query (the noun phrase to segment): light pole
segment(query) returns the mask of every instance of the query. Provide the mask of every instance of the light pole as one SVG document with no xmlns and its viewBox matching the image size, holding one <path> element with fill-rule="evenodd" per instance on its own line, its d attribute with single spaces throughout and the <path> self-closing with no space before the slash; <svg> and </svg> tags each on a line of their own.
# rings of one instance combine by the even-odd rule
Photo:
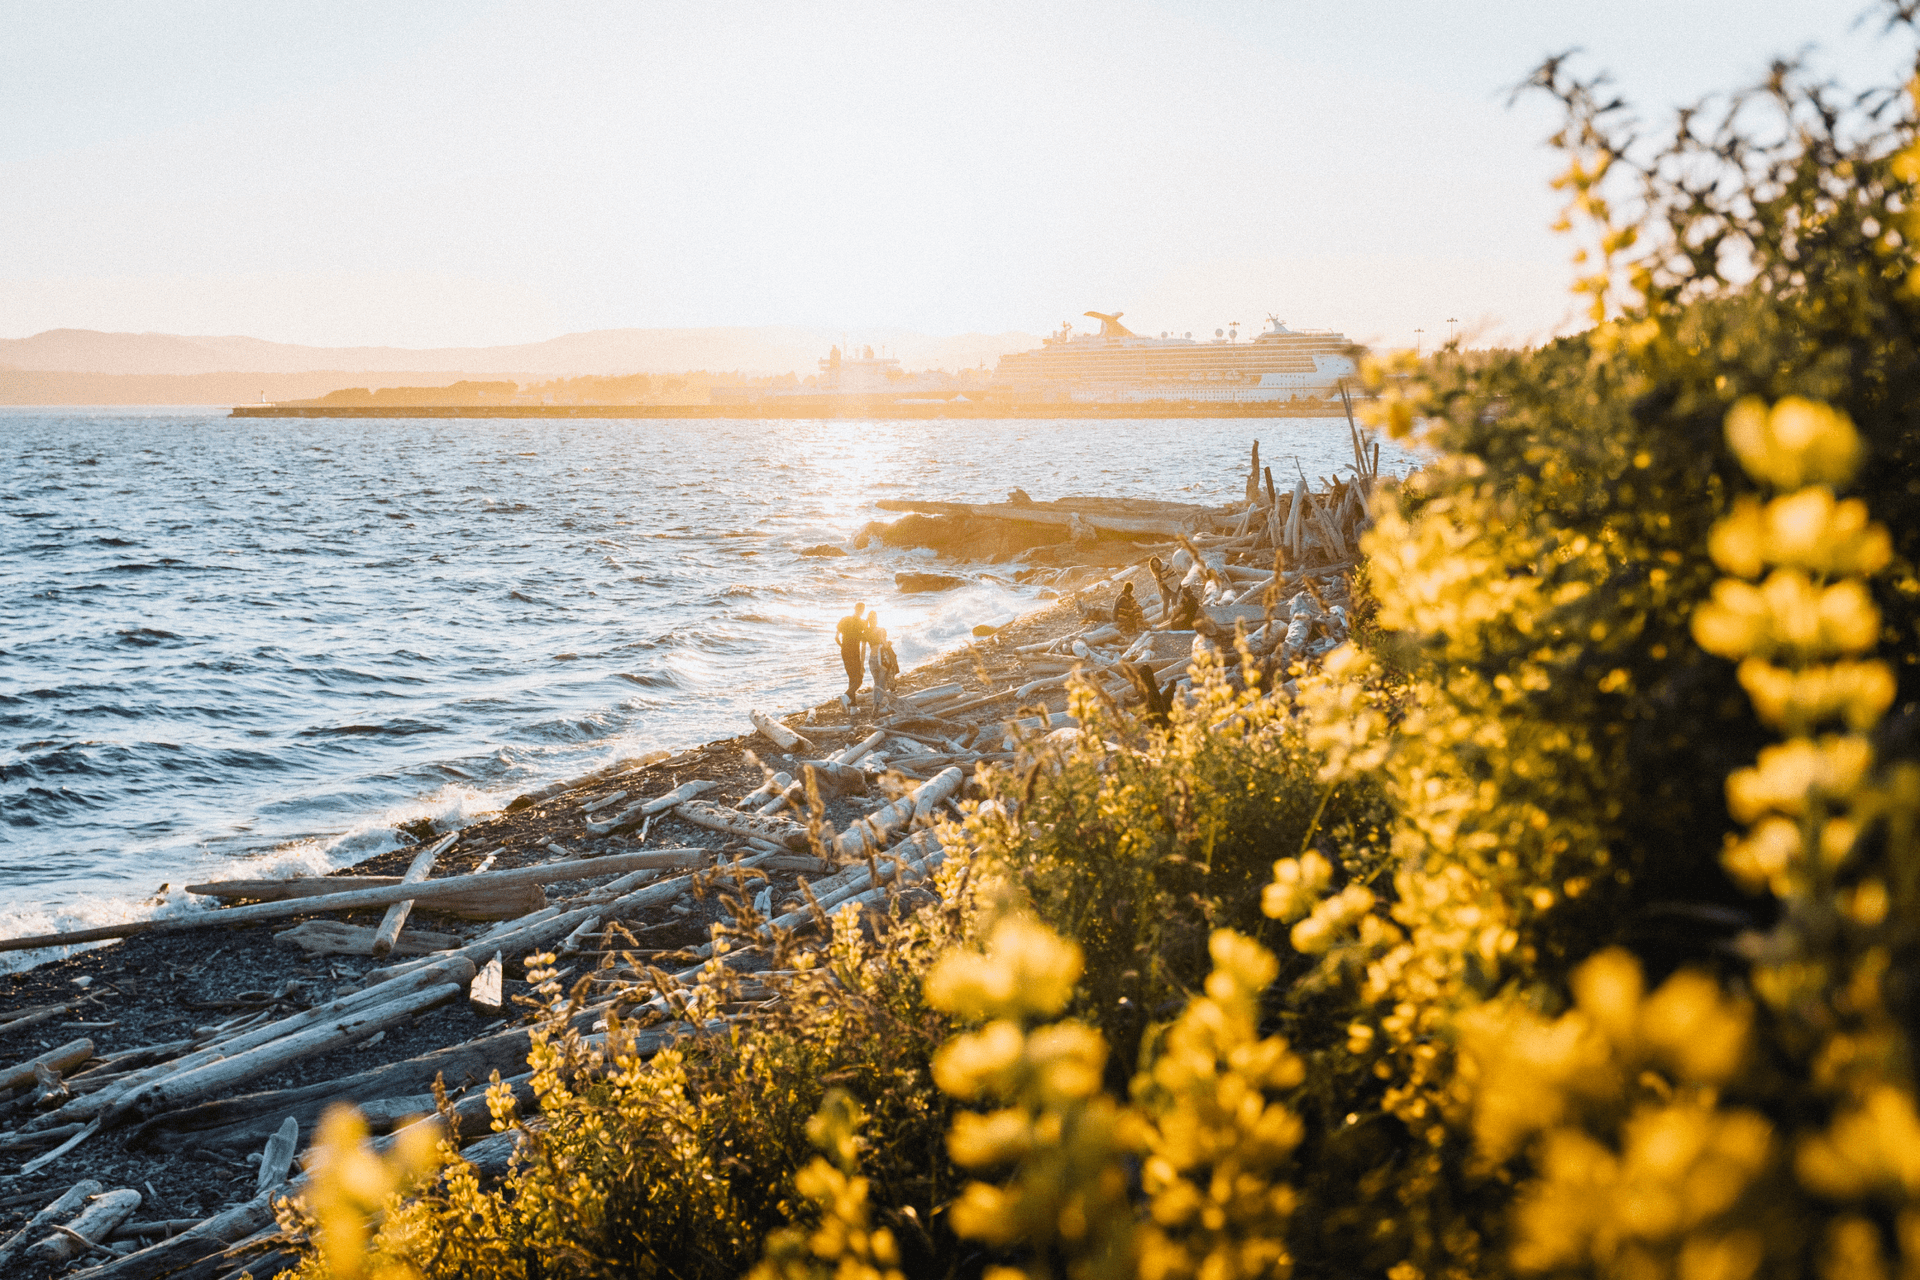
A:
<svg viewBox="0 0 1920 1280">
<path fill-rule="evenodd" d="M 1416 340 L 1416 358 L 1421 357 L 1424 329 L 1422 328 L 1415 328 Z"/>
<path fill-rule="evenodd" d="M 1457 341 L 1457 331 L 1458 319 L 1449 317 L 1446 322 L 1450 327 L 1450 344 Z"/>
</svg>

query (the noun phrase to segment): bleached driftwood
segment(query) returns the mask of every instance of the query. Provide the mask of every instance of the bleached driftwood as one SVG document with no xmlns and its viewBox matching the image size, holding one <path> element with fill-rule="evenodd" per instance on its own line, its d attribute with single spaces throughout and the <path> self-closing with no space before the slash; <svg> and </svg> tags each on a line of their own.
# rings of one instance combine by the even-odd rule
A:
<svg viewBox="0 0 1920 1280">
<path fill-rule="evenodd" d="M 852 765 L 879 746 L 886 738 L 888 731 L 882 729 L 874 731 L 861 741 L 829 757 L 832 762 L 844 765 Z"/>
<path fill-rule="evenodd" d="M 873 865 L 857 864 L 808 887 L 816 906 L 828 912 L 863 894 L 884 886 L 899 870 L 904 884 L 930 875 L 944 857 L 938 839 L 928 830 L 916 834 L 897 849 L 878 856 Z M 794 931 L 813 923 L 812 906 L 807 906 L 768 921 L 757 932 L 760 937 L 771 939 L 775 930 Z M 712 956 L 713 944 L 709 942 L 693 949 L 690 954 L 704 958 Z M 880 873 L 877 882 L 873 874 L 876 867 Z"/>
<path fill-rule="evenodd" d="M 719 783 L 709 780 L 692 780 L 661 796 L 632 805 L 604 823 L 587 823 L 587 829 L 594 834 L 606 834 L 658 813 L 664 812 L 717 787 Z"/>
<path fill-rule="evenodd" d="M 296 1117 L 289 1116 L 265 1145 L 256 1181 L 256 1193 L 263 1194 L 285 1182 L 291 1170 L 292 1163 L 298 1149 L 300 1122 Z"/>
<path fill-rule="evenodd" d="M 964 693 L 966 688 L 960 683 L 954 682 L 900 695 L 902 701 L 915 704 L 923 707 Z"/>
<path fill-rule="evenodd" d="M 89 1197 L 101 1194 L 105 1187 L 99 1182 L 89 1178 L 78 1182 L 32 1217 L 22 1228 L 0 1244 L 0 1266 L 10 1262 L 29 1246 L 39 1241 L 50 1223 L 66 1221 L 80 1211 Z"/>
<path fill-rule="evenodd" d="M 414 904 L 414 899 L 406 899 L 390 906 L 377 929 L 371 942 L 371 952 L 376 957 L 383 957 L 391 952 Z M 440 852 L 451 845 L 457 836 L 450 835 L 440 842 L 423 850 L 415 856 L 402 878 L 402 884 L 418 883 L 427 879 Z"/>
<path fill-rule="evenodd" d="M 308 955 L 374 955 L 375 929 L 329 920 L 311 920 L 273 935 L 276 942 L 301 947 Z M 388 954 L 403 956 L 423 955 L 459 945 L 461 939 L 456 935 L 410 929 L 396 939 Z"/>
<path fill-rule="evenodd" d="M 497 1016 L 503 1007 L 503 961 L 501 952 L 496 951 L 491 959 L 481 968 L 473 979 L 469 989 L 469 1004 L 476 1012 L 486 1016 Z"/>
<path fill-rule="evenodd" d="M 143 934 L 180 932 L 208 926 L 281 919 L 287 916 L 385 906 L 410 897 L 424 905 L 476 889 L 554 883 L 643 868 L 677 867 L 693 864 L 704 856 L 699 850 L 662 850 L 611 855 L 586 861 L 541 865 L 409 885 L 399 884 L 291 901 L 260 903 L 191 916 L 143 920 L 60 934 L 0 940 L 0 950 L 20 950 Z"/>
<path fill-rule="evenodd" d="M 595 800 L 583 806 L 581 811 L 583 815 L 591 814 L 609 806 L 627 797 L 629 793 L 625 788 L 610 793 Z"/>
<path fill-rule="evenodd" d="M 735 807 L 743 809 L 753 808 L 771 798 L 779 795 L 792 785 L 794 779 L 790 773 L 782 771 L 773 774 L 759 787 L 748 793 L 737 802 Z"/>
<path fill-rule="evenodd" d="M 54 1228 L 53 1233 L 28 1249 L 29 1256 L 42 1263 L 56 1263 L 65 1261 L 102 1243 L 113 1230 L 137 1210 L 142 1201 L 141 1193 L 129 1188 L 119 1188 L 96 1195 L 80 1214 L 62 1226 L 50 1223 Z"/>
<path fill-rule="evenodd" d="M 137 1118 L 145 1118 L 207 1098 L 298 1061 L 358 1042 L 459 996 L 474 972 L 470 962 L 457 962 L 437 975 L 451 980 L 391 991 L 390 998 L 365 1005 L 322 1023 L 186 1071 L 176 1071 L 121 1098 L 102 1118 L 109 1124 Z"/>
<path fill-rule="evenodd" d="M 862 857 L 870 850 L 882 847 L 894 832 L 910 824 L 915 818 L 928 816 L 937 805 L 955 793 L 964 782 L 964 775 L 959 768 L 948 768 L 907 795 L 855 822 L 835 839 L 834 852 L 842 858 Z"/>
<path fill-rule="evenodd" d="M 627 891 L 619 880 L 588 896 L 588 905 L 550 917 L 527 928 L 474 943 L 443 956 L 464 956 L 477 966 L 496 948 L 510 955 L 523 955 L 556 939 L 562 938 L 585 920 L 597 915 L 609 920 L 619 919 L 649 907 L 671 903 L 692 888 L 694 877 L 689 874 Z M 430 957 L 372 972 L 364 981 L 370 985 L 400 978 L 439 958 Z M 730 865 L 738 867 L 754 866 L 766 855 L 755 855 Z"/>
<path fill-rule="evenodd" d="M 675 810 L 676 816 L 693 824 L 732 835 L 757 838 L 779 844 L 791 850 L 800 851 L 808 847 L 807 829 L 792 821 L 771 815 L 743 814 L 716 804 L 696 800 L 684 803 Z"/>
<path fill-rule="evenodd" d="M 63 1074 L 93 1057 L 94 1045 L 91 1039 L 80 1038 L 49 1050 L 33 1058 L 6 1068 L 0 1068 L 0 1093 L 35 1083 L 37 1066 Z"/>
<path fill-rule="evenodd" d="M 29 1123 L 29 1127 L 42 1128 L 65 1122 L 95 1118 L 138 1090 L 171 1074 L 185 1072 L 308 1029 L 387 998 L 386 993 L 363 991 L 343 996 L 327 1004 L 244 1030 L 225 1040 L 174 1059 L 136 1070 L 110 1086 L 73 1100 Z M 422 967 L 410 977 L 407 989 L 433 982 L 457 971 L 447 961 L 417 961 Z M 471 961 L 465 973 L 471 975 Z"/>
<path fill-rule="evenodd" d="M 330 876 L 275 880 L 237 880 L 187 886 L 190 893 L 224 899 L 269 902 L 324 896 L 354 890 L 401 885 L 401 876 Z M 483 887 L 451 897 L 435 897 L 430 910 L 467 919 L 493 920 L 517 917 L 545 904 L 539 885 L 518 884 L 501 887 Z M 469 874 L 485 875 L 483 868 Z"/>
<path fill-rule="evenodd" d="M 811 741 L 757 709 L 752 709 L 748 715 L 755 728 L 783 751 L 790 753 L 799 747 L 811 751 L 815 748 Z"/>
</svg>

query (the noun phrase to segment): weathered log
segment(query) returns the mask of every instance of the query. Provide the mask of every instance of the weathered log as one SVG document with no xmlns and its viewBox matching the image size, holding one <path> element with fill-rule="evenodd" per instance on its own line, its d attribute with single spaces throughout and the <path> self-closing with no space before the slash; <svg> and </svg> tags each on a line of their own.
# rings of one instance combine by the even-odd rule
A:
<svg viewBox="0 0 1920 1280">
<path fill-rule="evenodd" d="M 424 905 L 476 889 L 554 883 L 637 869 L 685 866 L 705 856 L 699 850 L 665 850 L 611 855 L 586 862 L 541 865 L 409 885 L 398 884 L 283 902 L 268 902 L 182 917 L 143 920 L 59 934 L 0 940 L 0 951 L 31 949 L 151 933 L 176 933 L 204 927 L 279 919 L 297 915 L 385 906 L 409 897 Z"/>
<path fill-rule="evenodd" d="M 153 1280 L 219 1252 L 274 1222 L 273 1200 L 283 1194 L 297 1194 L 307 1181 L 304 1175 L 285 1188 L 256 1196 L 251 1200 L 210 1217 L 192 1229 L 121 1258 L 74 1274 L 70 1280 Z"/>
<path fill-rule="evenodd" d="M 749 715 L 750 720 L 756 729 L 784 752 L 792 753 L 797 747 L 810 751 L 814 750 L 813 742 L 757 709 L 751 709 Z"/>
<path fill-rule="evenodd" d="M 375 931 L 371 944 L 371 952 L 377 958 L 382 958 L 391 952 L 414 904 L 414 899 L 407 899 L 391 905 Z M 417 883 L 427 879 L 439 854 L 458 838 L 455 833 L 416 854 L 402 878 L 402 884 Z"/>
<path fill-rule="evenodd" d="M 256 1193 L 263 1194 L 286 1182 L 298 1145 L 301 1122 L 295 1117 L 289 1115 L 265 1145 L 256 1182 Z"/>
<path fill-rule="evenodd" d="M 38 1242 L 49 1224 L 68 1220 L 82 1209 L 89 1197 L 100 1194 L 104 1189 L 100 1182 L 87 1178 L 78 1182 L 32 1217 L 23 1227 L 0 1244 L 0 1266 L 10 1262 L 28 1247 Z"/>
<path fill-rule="evenodd" d="M 900 695 L 902 700 L 922 707 L 965 693 L 965 686 L 958 681 Z"/>
<path fill-rule="evenodd" d="M 169 1151 L 193 1149 L 239 1150 L 255 1147 L 267 1137 L 282 1117 L 294 1117 L 306 1128 L 315 1125 L 326 1106 L 337 1100 L 361 1105 L 393 1095 L 415 1095 L 427 1089 L 436 1077 L 443 1079 L 449 1091 L 484 1085 L 493 1070 L 505 1074 L 524 1068 L 531 1041 L 529 1028 L 508 1029 L 412 1058 L 322 1083 L 212 1100 L 155 1117 L 130 1133 L 127 1142 L 130 1149 Z"/>
<path fill-rule="evenodd" d="M 176 1073 L 186 1072 L 307 1029 L 388 998 L 389 993 L 361 991 L 305 1011 L 246 1030 L 226 1040 L 171 1061 L 133 1071 L 120 1081 L 91 1095 L 77 1098 L 35 1123 L 35 1127 L 48 1127 L 62 1121 L 93 1118 L 150 1083 Z M 445 982 L 453 973 L 460 973 L 460 982 L 471 976 L 471 962 L 462 973 L 457 962 L 435 960 L 419 962 L 422 966 L 408 981 L 407 989 L 437 981 Z"/>
<path fill-rule="evenodd" d="M 609 806 L 627 797 L 629 793 L 625 788 L 610 793 L 595 800 L 583 806 L 581 810 L 583 815 L 591 814 Z"/>
<path fill-rule="evenodd" d="M 81 1038 L 69 1042 L 23 1062 L 0 1069 L 0 1093 L 32 1084 L 36 1081 L 36 1067 L 64 1074 L 93 1057 L 94 1045 L 91 1039 Z"/>
<path fill-rule="evenodd" d="M 61 1016 L 72 1011 L 84 1002 L 86 996 L 62 1003 L 17 1011 L 0 1022 L 0 1035 L 8 1034 Z"/>
<path fill-rule="evenodd" d="M 144 1238 L 162 1238 L 186 1231 L 199 1224 L 202 1219 L 160 1219 L 156 1220 L 132 1221 L 121 1223 L 108 1238 L 114 1241 Z"/>
<path fill-rule="evenodd" d="M 844 765 L 852 765 L 880 745 L 886 738 L 888 731 L 881 729 L 872 732 L 860 742 L 842 750 L 831 757 L 832 762 Z"/>
<path fill-rule="evenodd" d="M 757 838 L 776 843 L 796 852 L 806 850 L 810 839 L 805 828 L 789 820 L 770 815 L 744 814 L 708 802 L 695 800 L 684 803 L 675 810 L 677 816 L 690 823 L 736 836 Z"/>
<path fill-rule="evenodd" d="M 906 883 L 930 875 L 944 858 L 939 841 L 931 831 L 921 831 L 894 851 L 877 856 L 872 866 L 862 864 L 847 868 L 840 873 L 809 886 L 815 903 L 822 911 L 829 912 L 857 896 L 883 886 L 899 872 Z M 761 926 L 757 932 L 760 937 L 770 939 L 776 930 L 793 931 L 806 927 L 815 920 L 809 906 L 778 917 Z M 704 958 L 712 956 L 714 945 L 710 942 L 693 949 L 690 954 Z M 879 872 L 878 883 L 874 878 L 875 867 Z"/>
<path fill-rule="evenodd" d="M 188 1071 L 176 1072 L 118 1100 L 101 1118 L 108 1124 L 146 1118 L 214 1095 L 298 1061 L 350 1045 L 410 1019 L 431 1008 L 459 996 L 471 971 L 459 980 L 399 991 L 389 1000 L 351 1011 L 340 1017 Z"/>
<path fill-rule="evenodd" d="M 329 920 L 311 920 L 273 935 L 276 942 L 300 947 L 308 954 L 374 955 L 375 929 Z M 402 956 L 424 955 L 460 945 L 461 937 L 409 928 L 390 948 L 390 954 Z"/>
<path fill-rule="evenodd" d="M 478 971 L 469 988 L 469 1003 L 476 1013 L 486 1016 L 497 1016 L 503 1007 L 503 967 L 502 952 L 496 951 L 492 958 Z"/>
<path fill-rule="evenodd" d="M 823 797 L 832 798 L 848 794 L 865 795 L 869 787 L 866 772 L 853 766 L 842 764 L 835 760 L 810 760 L 800 762 L 804 770 L 813 770 L 814 784 Z M 806 789 L 802 786 L 803 796 Z"/>
<path fill-rule="evenodd" d="M 735 807 L 743 809 L 753 808 L 771 798 L 782 794 L 794 781 L 792 775 L 784 771 L 772 774 L 760 786 L 737 801 Z"/>
<path fill-rule="evenodd" d="M 929 815 L 935 807 L 957 791 L 964 781 L 964 775 L 959 768 L 948 768 L 907 795 L 851 824 L 834 842 L 834 853 L 843 858 L 861 857 L 871 850 L 882 847 L 894 832 L 910 824 L 914 819 Z"/>
<path fill-rule="evenodd" d="M 619 880 L 589 896 L 589 905 L 551 917 L 527 929 L 471 943 L 458 951 L 442 953 L 447 956 L 464 956 L 477 966 L 496 948 L 510 955 L 523 955 L 545 943 L 563 937 L 581 922 L 596 915 L 615 920 L 647 907 L 672 902 L 692 887 L 694 877 L 690 875 L 659 882 L 611 897 Z M 363 980 L 370 986 L 407 975 L 424 965 L 436 962 L 436 958 L 426 958 L 372 972 Z M 731 864 L 739 868 L 755 865 L 764 855 L 756 855 Z"/>
<path fill-rule="evenodd" d="M 676 807 L 682 803 L 717 787 L 719 783 L 708 780 L 693 780 L 682 784 L 669 793 L 630 806 L 605 823 L 587 823 L 588 830 L 596 834 L 604 834 L 612 832 L 648 817 Z"/>
<path fill-rule="evenodd" d="M 104 1242 L 113 1229 L 132 1215 L 142 1202 L 141 1193 L 129 1188 L 119 1188 L 96 1195 L 83 1211 L 62 1227 L 54 1223 L 55 1232 L 28 1250 L 29 1256 L 43 1263 L 63 1262 Z"/>
<path fill-rule="evenodd" d="M 327 877 L 304 877 L 286 880 L 239 880 L 187 886 L 190 893 L 230 900 L 272 902 L 329 895 L 354 890 L 395 886 L 404 882 L 400 876 L 331 876 Z M 422 909 L 467 919 L 492 920 L 512 918 L 544 906 L 544 896 L 539 885 L 510 885 L 503 888 L 484 887 L 449 898 L 436 898 Z M 486 874 L 480 868 L 470 875 Z"/>
</svg>

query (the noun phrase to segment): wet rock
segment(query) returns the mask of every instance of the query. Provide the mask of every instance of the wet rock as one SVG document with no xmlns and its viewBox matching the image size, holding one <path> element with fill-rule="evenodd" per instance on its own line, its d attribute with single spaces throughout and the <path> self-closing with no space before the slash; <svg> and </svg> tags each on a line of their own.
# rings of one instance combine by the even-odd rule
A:
<svg viewBox="0 0 1920 1280">
<path fill-rule="evenodd" d="M 951 575 L 901 572 L 894 575 L 897 589 L 905 593 L 921 593 L 951 590 L 966 585 L 966 579 Z"/>
<path fill-rule="evenodd" d="M 848 556 L 848 552 L 835 544 L 820 544 L 800 550 L 798 554 L 802 557 L 813 558 L 836 558 Z"/>
</svg>

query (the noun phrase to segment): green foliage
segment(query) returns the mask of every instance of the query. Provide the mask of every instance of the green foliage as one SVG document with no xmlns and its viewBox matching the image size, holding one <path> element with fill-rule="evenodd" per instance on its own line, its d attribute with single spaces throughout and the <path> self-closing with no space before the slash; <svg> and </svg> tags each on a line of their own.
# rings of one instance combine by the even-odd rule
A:
<svg viewBox="0 0 1920 1280">
<path fill-rule="evenodd" d="M 778 1012 L 699 1033 L 645 1061 L 633 1052 L 633 1027 L 614 1020 L 603 1045 L 590 1043 L 574 1032 L 542 1039 L 532 1053 L 539 1115 L 528 1118 L 526 1150 L 502 1185 L 485 1190 L 457 1163 L 439 1187 L 387 1221 L 377 1247 L 430 1278 L 478 1275 L 515 1277 L 608 1276 L 738 1277 L 759 1260 L 768 1233 L 821 1211 L 819 1171 L 803 1175 L 812 1117 L 831 1088 L 860 1108 L 865 1131 L 861 1202 L 907 1257 L 924 1259 L 933 1246 L 928 1225 L 957 1184 L 943 1147 L 950 1106 L 933 1084 L 930 1061 L 947 1022 L 924 1001 L 924 971 L 962 926 L 958 910 L 928 910 L 896 923 L 876 950 L 850 914 L 838 918 L 826 963 L 793 977 Z M 697 1022 L 727 1001 L 732 980 L 712 965 L 697 988 L 681 993 Z M 513 1122 L 510 1095 L 502 1091 L 495 1127 Z"/>
<path fill-rule="evenodd" d="M 1110 1082 L 1123 1092 L 1148 1022 L 1201 986 L 1209 970 L 1208 939 L 1216 928 L 1230 928 L 1270 946 L 1284 946 L 1284 930 L 1262 914 L 1262 897 L 1276 861 L 1315 846 L 1341 864 L 1341 883 L 1371 881 L 1385 868 L 1387 812 L 1378 786 L 1363 776 L 1329 784 L 1319 779 L 1320 762 L 1282 698 L 1261 698 L 1251 663 L 1240 671 L 1252 692 L 1237 691 L 1218 659 L 1204 653 L 1195 666 L 1197 698 L 1176 708 L 1168 727 L 1157 729 L 1076 686 L 1073 709 L 1087 728 L 1075 743 L 1042 745 L 1024 778 L 996 775 L 996 796 L 967 827 L 971 849 L 985 871 L 1018 884 L 1040 918 L 1076 941 L 1088 959 L 1079 1013 L 1101 1029 L 1116 1051 Z"/>
<path fill-rule="evenodd" d="M 1724 1280 L 1920 1271 L 1920 1129 L 1913 1037 L 1920 1024 L 1920 714 L 1920 297 L 1920 149 L 1909 99 L 1888 90 L 1847 101 L 1784 65 L 1757 91 L 1682 117 L 1668 139 L 1633 142 L 1616 106 L 1552 61 L 1535 80 L 1566 105 L 1568 225 L 1584 235 L 1595 327 L 1535 352 L 1457 353 L 1375 370 L 1378 422 L 1399 434 L 1420 425 L 1438 460 L 1377 506 L 1349 644 L 1287 692 L 1265 689 L 1251 661 L 1196 660 L 1192 697 L 1156 728 L 1075 685 L 1081 728 L 1029 743 L 1023 772 L 996 775 L 949 842 L 941 900 L 867 941 L 843 923 L 825 976 L 803 974 L 784 1010 L 637 1063 L 616 1034 L 600 1058 L 572 1039 L 543 1045 L 530 1159 L 494 1192 L 454 1169 L 436 1193 L 390 1216 L 379 1245 L 431 1275 L 738 1275 L 778 1230 L 762 1273 L 1135 1277 L 1560 1275 Z"/>
</svg>

